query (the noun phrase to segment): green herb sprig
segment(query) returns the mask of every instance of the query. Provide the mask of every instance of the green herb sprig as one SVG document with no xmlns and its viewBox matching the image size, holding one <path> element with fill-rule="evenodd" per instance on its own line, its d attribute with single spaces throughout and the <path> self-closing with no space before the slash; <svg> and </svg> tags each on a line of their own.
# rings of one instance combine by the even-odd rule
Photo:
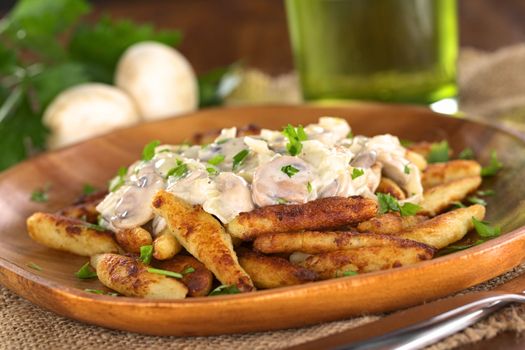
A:
<svg viewBox="0 0 525 350">
<path fill-rule="evenodd" d="M 430 163 L 447 162 L 449 159 L 449 155 L 450 149 L 447 141 L 445 140 L 443 141 L 431 144 L 429 153 L 428 153 L 427 157 L 427 161 Z"/>
<path fill-rule="evenodd" d="M 209 293 L 209 296 L 227 295 L 232 294 L 236 294 L 240 293 L 240 291 L 237 286 L 233 285 L 220 285 Z"/>
<path fill-rule="evenodd" d="M 92 269 L 89 262 L 86 262 L 75 274 L 76 277 L 80 279 L 89 279 L 97 277 L 97 273 Z"/>
<path fill-rule="evenodd" d="M 382 214 L 389 212 L 399 212 L 403 216 L 411 216 L 416 215 L 419 210 L 421 210 L 421 207 L 415 204 L 408 202 L 404 203 L 403 205 L 399 205 L 398 201 L 390 194 L 378 193 L 377 195 L 379 206 L 379 213 Z"/>
<path fill-rule="evenodd" d="M 281 171 L 285 174 L 290 178 L 297 174 L 300 170 L 292 165 L 286 165 L 281 168 Z"/>
<path fill-rule="evenodd" d="M 481 176 L 487 177 L 488 176 L 493 176 L 497 174 L 503 167 L 503 164 L 498 160 L 496 151 L 492 151 L 490 157 L 489 165 L 482 167 L 481 172 Z"/>
<path fill-rule="evenodd" d="M 307 140 L 307 136 L 302 125 L 300 125 L 296 128 L 289 123 L 282 132 L 284 136 L 288 139 L 288 143 L 286 145 L 287 152 L 291 155 L 294 156 L 298 155 L 302 150 L 303 146 L 301 142 Z"/>
</svg>

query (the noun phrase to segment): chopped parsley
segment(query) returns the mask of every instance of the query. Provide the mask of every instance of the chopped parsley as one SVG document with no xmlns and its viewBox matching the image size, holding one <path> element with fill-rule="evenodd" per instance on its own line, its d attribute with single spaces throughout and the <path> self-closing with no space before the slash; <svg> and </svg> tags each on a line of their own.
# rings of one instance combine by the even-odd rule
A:
<svg viewBox="0 0 525 350">
<path fill-rule="evenodd" d="M 145 145 L 142 154 L 142 160 L 147 161 L 151 160 L 154 157 L 155 153 L 155 148 L 160 145 L 160 141 L 158 140 L 154 140 Z"/>
<path fill-rule="evenodd" d="M 427 159 L 429 163 L 447 162 L 449 159 L 449 151 L 450 151 L 448 143 L 446 140 L 443 141 L 431 144 L 429 154 L 428 152 Z"/>
<path fill-rule="evenodd" d="M 490 223 L 483 221 L 478 220 L 474 217 L 472 217 L 472 221 L 475 229 L 479 236 L 483 238 L 493 238 L 499 236 L 501 233 L 501 229 L 500 227 L 496 227 L 490 226 Z"/>
<path fill-rule="evenodd" d="M 310 182 L 308 182 L 307 185 L 307 189 L 308 193 L 311 193 L 312 191 L 312 186 Z"/>
<path fill-rule="evenodd" d="M 34 202 L 41 203 L 43 203 L 48 202 L 49 198 L 49 191 L 51 188 L 51 184 L 47 182 L 44 186 L 44 187 L 36 189 L 31 193 L 30 200 Z"/>
<path fill-rule="evenodd" d="M 83 188 L 82 193 L 87 196 L 92 194 L 96 192 L 97 190 L 93 185 L 89 184 L 84 184 Z"/>
<path fill-rule="evenodd" d="M 43 269 L 42 267 L 37 264 L 33 262 L 30 262 L 26 265 L 29 267 L 33 269 L 38 271 L 42 271 Z"/>
<path fill-rule="evenodd" d="M 147 265 L 149 265 L 151 261 L 153 252 L 153 246 L 151 245 L 140 246 L 140 256 L 139 258 L 141 262 Z"/>
<path fill-rule="evenodd" d="M 211 175 L 216 175 L 220 172 L 214 167 L 210 166 L 211 167 L 206 167 L 206 171 Z"/>
<path fill-rule="evenodd" d="M 112 292 L 106 292 L 102 290 L 92 289 L 84 289 L 84 291 L 89 293 L 101 295 L 104 295 L 116 297 L 118 296 L 118 293 Z"/>
<path fill-rule="evenodd" d="M 408 202 L 400 206 L 400 212 L 401 216 L 412 216 L 416 215 L 419 210 L 421 210 L 421 207 L 418 205 Z"/>
<path fill-rule="evenodd" d="M 466 206 L 462 203 L 458 201 L 455 201 L 451 203 L 451 207 L 452 206 L 455 208 L 466 208 Z"/>
<path fill-rule="evenodd" d="M 172 176 L 177 178 L 181 178 L 185 176 L 188 172 L 188 168 L 186 164 L 180 160 L 177 160 L 177 166 L 169 170 L 166 176 L 166 178 L 168 178 Z"/>
<path fill-rule="evenodd" d="M 220 145 L 225 143 L 229 141 L 230 140 L 232 139 L 230 138 L 224 138 L 226 139 L 221 139 L 221 140 L 214 142 L 219 145 Z"/>
<path fill-rule="evenodd" d="M 475 241 L 475 242 L 467 244 L 457 245 L 451 245 L 447 247 L 440 251 L 440 255 L 450 254 L 451 253 L 467 249 L 485 242 L 487 240 L 481 239 L 479 239 Z"/>
<path fill-rule="evenodd" d="M 302 150 L 303 146 L 301 142 L 307 140 L 307 136 L 302 125 L 300 125 L 296 128 L 289 124 L 282 131 L 283 135 L 288 138 L 288 142 L 286 145 L 287 150 L 290 155 L 295 156 L 299 154 Z"/>
<path fill-rule="evenodd" d="M 166 270 L 159 269 L 148 267 L 147 270 L 148 272 L 175 278 L 182 278 L 183 276 L 182 274 Z"/>
<path fill-rule="evenodd" d="M 97 277 L 97 273 L 92 269 L 89 262 L 86 262 L 75 274 L 76 277 L 80 279 L 89 279 Z"/>
<path fill-rule="evenodd" d="M 286 165 L 281 168 L 281 171 L 286 174 L 290 178 L 299 172 L 300 170 L 296 168 L 292 165 Z"/>
<path fill-rule="evenodd" d="M 404 173 L 408 175 L 409 173 L 410 175 L 410 168 L 408 164 L 404 165 Z"/>
<path fill-rule="evenodd" d="M 481 172 L 481 176 L 493 176 L 503 168 L 503 164 L 497 159 L 497 153 L 496 151 L 492 151 L 491 153 L 489 165 L 485 167 L 482 167 Z"/>
<path fill-rule="evenodd" d="M 400 143 L 402 146 L 406 148 L 409 147 L 414 144 L 414 141 L 413 141 L 406 139 L 400 139 Z"/>
<path fill-rule="evenodd" d="M 286 204 L 289 202 L 286 199 L 279 197 L 277 199 L 276 197 L 276 202 L 279 204 Z"/>
<path fill-rule="evenodd" d="M 236 170 L 237 168 L 243 164 L 249 153 L 249 151 L 248 149 L 244 149 L 236 154 L 233 158 L 233 161 L 232 170 Z"/>
<path fill-rule="evenodd" d="M 354 136 L 352 131 L 349 131 L 346 137 L 348 139 L 352 139 Z"/>
<path fill-rule="evenodd" d="M 343 271 L 342 273 L 338 270 L 337 269 L 335 276 L 336 278 L 341 277 L 346 277 L 358 275 L 358 272 L 350 270 Z"/>
<path fill-rule="evenodd" d="M 390 194 L 378 193 L 377 195 L 379 206 L 379 213 L 384 214 L 388 212 L 399 212 L 403 216 L 412 216 L 416 214 L 421 208 L 421 207 L 415 204 L 408 202 L 402 205 L 399 205 L 398 201 L 392 196 Z"/>
<path fill-rule="evenodd" d="M 472 149 L 470 148 L 466 148 L 460 152 L 458 156 L 459 159 L 467 160 L 474 159 L 474 153 Z"/>
<path fill-rule="evenodd" d="M 109 190 L 110 192 L 114 192 L 120 188 L 125 182 L 125 178 L 127 174 L 128 170 L 126 167 L 120 167 L 116 176 L 110 181 L 109 186 Z"/>
<path fill-rule="evenodd" d="M 352 181 L 353 180 L 363 175 L 364 175 L 364 170 L 362 169 L 357 168 L 353 168 L 351 176 Z"/>
<path fill-rule="evenodd" d="M 440 251 L 440 255 L 452 253 L 458 251 L 464 250 L 483 243 L 492 238 L 498 237 L 502 230 L 498 227 L 493 227 L 487 222 L 478 220 L 474 217 L 472 217 L 472 221 L 475 229 L 478 234 L 481 238 L 472 243 L 457 245 L 452 245 L 447 247 Z"/>
<path fill-rule="evenodd" d="M 473 204 L 478 204 L 484 206 L 488 205 L 487 204 L 486 201 L 478 197 L 474 196 L 471 196 L 467 198 L 467 201 Z"/>
<path fill-rule="evenodd" d="M 182 272 L 183 275 L 186 275 L 192 273 L 196 271 L 195 268 L 194 268 L 190 266 L 190 267 L 187 268 L 183 271 Z"/>
<path fill-rule="evenodd" d="M 207 161 L 207 163 L 211 164 L 216 166 L 223 162 L 225 158 L 225 156 L 221 154 L 218 154 L 216 155 Z"/>
<path fill-rule="evenodd" d="M 85 223 L 85 226 L 90 229 L 92 229 L 96 231 L 103 232 L 107 230 L 107 228 L 99 224 Z"/>
<path fill-rule="evenodd" d="M 228 295 L 229 294 L 236 294 L 240 293 L 240 290 L 234 285 L 221 285 L 216 288 L 210 292 L 208 296 Z"/>
<path fill-rule="evenodd" d="M 495 191 L 491 189 L 487 189 L 489 190 L 479 190 L 475 193 L 479 196 L 493 196 L 495 193 Z"/>
</svg>

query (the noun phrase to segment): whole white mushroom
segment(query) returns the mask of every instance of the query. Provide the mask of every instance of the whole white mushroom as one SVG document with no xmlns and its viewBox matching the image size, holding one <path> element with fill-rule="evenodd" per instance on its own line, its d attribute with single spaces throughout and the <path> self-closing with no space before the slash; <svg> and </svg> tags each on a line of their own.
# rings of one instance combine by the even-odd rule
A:
<svg viewBox="0 0 525 350">
<path fill-rule="evenodd" d="M 115 75 L 115 85 L 128 93 L 134 100 L 142 117 L 147 120 L 166 118 L 196 110 L 198 106 L 198 89 L 196 76 L 191 66 L 184 56 L 171 47 L 157 42 L 140 42 L 129 47 L 121 57 L 118 63 Z"/>
<path fill-rule="evenodd" d="M 44 112 L 43 123 L 50 129 L 51 133 L 48 139 L 48 147 L 52 149 L 61 147 L 87 139 L 94 136 L 102 134 L 115 129 L 135 124 L 140 120 L 139 114 L 132 100 L 122 91 L 112 86 L 98 83 L 88 83 L 75 86 L 60 93 L 50 104 Z"/>
</svg>

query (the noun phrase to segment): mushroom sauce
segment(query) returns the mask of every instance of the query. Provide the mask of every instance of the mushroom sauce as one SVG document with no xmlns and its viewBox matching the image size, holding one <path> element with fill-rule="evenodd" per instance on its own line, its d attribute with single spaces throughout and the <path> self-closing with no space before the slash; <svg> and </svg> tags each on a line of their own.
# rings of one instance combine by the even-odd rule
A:
<svg viewBox="0 0 525 350">
<path fill-rule="evenodd" d="M 213 215 L 225 224 L 231 221 L 241 212 L 247 212 L 259 207 L 280 204 L 300 204 L 320 198 L 336 196 L 347 197 L 357 195 L 375 198 L 374 193 L 380 181 L 382 173 L 397 182 L 408 193 L 408 199 L 399 202 L 419 203 L 422 197 L 421 175 L 419 169 L 406 158 L 406 151 L 397 137 L 388 134 L 371 137 L 359 136 L 352 137 L 350 127 L 344 119 L 323 116 L 317 123 L 304 127 L 304 136 L 298 152 L 290 152 L 289 145 L 293 142 L 284 132 L 262 129 L 259 135 L 238 137 L 236 128 L 223 129 L 213 143 L 201 146 L 177 145 L 160 145 L 156 147 L 152 159 L 137 161 L 129 167 L 120 187 L 113 189 L 97 207 L 106 226 L 113 230 L 138 227 L 152 220 L 154 233 L 160 232 L 165 226 L 164 220 L 154 216 L 151 205 L 152 198 L 161 188 L 194 205 L 201 205 L 205 211 Z"/>
</svg>

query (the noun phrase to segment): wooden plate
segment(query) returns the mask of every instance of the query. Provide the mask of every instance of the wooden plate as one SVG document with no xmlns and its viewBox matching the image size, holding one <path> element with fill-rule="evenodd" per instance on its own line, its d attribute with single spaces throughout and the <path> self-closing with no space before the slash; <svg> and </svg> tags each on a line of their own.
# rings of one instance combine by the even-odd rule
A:
<svg viewBox="0 0 525 350">
<path fill-rule="evenodd" d="M 67 317 L 106 327 L 156 335 L 206 335 L 281 329 L 340 319 L 364 313 L 375 313 L 403 308 L 453 293 L 501 274 L 519 264 L 525 257 L 525 182 L 523 178 L 525 166 L 525 142 L 516 137 L 489 126 L 470 121 L 437 115 L 423 108 L 369 104 L 356 104 L 341 108 L 309 107 L 257 107 L 203 110 L 192 115 L 138 126 L 120 131 L 56 152 L 48 153 L 19 165 L 0 175 L 0 282 L 18 294 L 34 303 Z M 82 291 L 86 288 L 102 288 L 96 281 L 80 281 L 72 275 L 88 259 L 51 250 L 32 242 L 25 232 L 25 218 L 35 211 L 53 211 L 71 202 L 81 191 L 86 182 L 103 188 L 120 166 L 129 164 L 139 157 L 143 145 L 154 138 L 172 144 L 188 139 L 195 133 L 228 126 L 255 123 L 263 127 L 280 128 L 287 123 L 302 124 L 313 122 L 323 115 L 340 116 L 349 119 L 355 134 L 371 135 L 390 132 L 405 139 L 438 141 L 446 137 L 457 152 L 467 146 L 471 147 L 483 162 L 487 162 L 491 150 L 495 149 L 506 167 L 499 175 L 487 181 L 486 187 L 496 190 L 496 195 L 488 198 L 488 220 L 502 226 L 505 235 L 473 248 L 412 266 L 386 271 L 249 294 L 173 301 L 157 301 L 95 295 Z M 43 205 L 29 201 L 32 190 L 48 183 L 52 184 L 49 202 Z M 26 266 L 32 262 L 41 266 L 43 271 L 37 271 Z"/>
</svg>

